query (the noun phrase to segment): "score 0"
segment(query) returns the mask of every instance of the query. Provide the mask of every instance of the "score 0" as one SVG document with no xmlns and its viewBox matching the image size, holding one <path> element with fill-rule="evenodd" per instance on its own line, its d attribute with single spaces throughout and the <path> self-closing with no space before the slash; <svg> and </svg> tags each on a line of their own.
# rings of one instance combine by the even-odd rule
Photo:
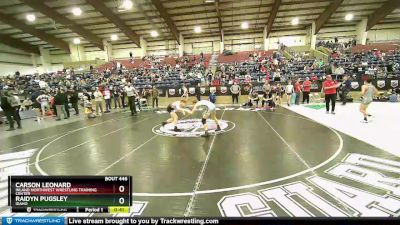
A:
<svg viewBox="0 0 400 225">
<path fill-rule="evenodd" d="M 125 191 L 125 186 L 124 185 L 120 185 L 118 188 L 119 193 L 124 193 Z M 120 205 L 123 205 L 125 202 L 125 198 L 124 197 L 120 197 L 118 201 Z"/>
</svg>

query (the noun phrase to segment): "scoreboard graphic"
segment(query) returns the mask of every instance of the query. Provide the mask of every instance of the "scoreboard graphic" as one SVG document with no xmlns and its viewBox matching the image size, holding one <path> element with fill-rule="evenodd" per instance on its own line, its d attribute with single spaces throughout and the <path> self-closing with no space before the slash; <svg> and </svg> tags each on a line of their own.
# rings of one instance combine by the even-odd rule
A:
<svg viewBox="0 0 400 225">
<path fill-rule="evenodd" d="M 82 212 L 89 213 L 129 213 L 129 208 L 132 204 L 132 180 L 131 176 L 10 176 L 8 179 L 8 204 L 13 212 L 17 213 L 24 212 L 32 212 L 65 213 L 74 212 L 78 213 Z"/>
</svg>

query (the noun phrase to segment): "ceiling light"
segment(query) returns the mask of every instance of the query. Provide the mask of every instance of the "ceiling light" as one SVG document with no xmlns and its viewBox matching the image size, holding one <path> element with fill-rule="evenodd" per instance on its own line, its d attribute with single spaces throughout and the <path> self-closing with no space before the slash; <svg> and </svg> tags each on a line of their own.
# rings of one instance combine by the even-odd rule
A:
<svg viewBox="0 0 400 225">
<path fill-rule="evenodd" d="M 151 31 L 151 33 L 150 33 L 152 37 L 157 37 L 158 36 L 158 32 L 156 31 Z"/>
<path fill-rule="evenodd" d="M 296 17 L 292 19 L 291 24 L 294 25 L 298 25 L 299 23 L 299 18 Z"/>
<path fill-rule="evenodd" d="M 32 22 L 36 20 L 36 16 L 33 14 L 28 14 L 27 13 L 26 18 L 29 22 Z"/>
<path fill-rule="evenodd" d="M 81 43 L 79 42 L 81 42 L 79 38 L 74 38 L 73 41 L 73 43 L 77 45 Z"/>
<path fill-rule="evenodd" d="M 82 13 L 81 9 L 78 7 L 76 7 L 72 9 L 72 13 L 76 16 L 80 16 Z"/>
<path fill-rule="evenodd" d="M 205 3 L 214 3 L 216 1 L 214 0 L 205 0 Z"/>
<path fill-rule="evenodd" d="M 121 6 L 123 8 L 127 10 L 131 9 L 133 6 L 133 4 L 131 0 L 124 0 Z"/>
<path fill-rule="evenodd" d="M 202 31 L 202 30 L 200 26 L 196 26 L 194 29 L 194 32 L 197 33 L 201 33 Z"/>
<path fill-rule="evenodd" d="M 241 28 L 244 29 L 248 29 L 249 25 L 248 22 L 244 22 L 241 24 Z"/>
<path fill-rule="evenodd" d="M 114 41 L 118 40 L 118 35 L 114 34 L 111 35 L 111 40 Z"/>
<path fill-rule="evenodd" d="M 353 19 L 354 15 L 350 13 L 348 14 L 346 14 L 345 19 L 347 21 L 349 21 Z"/>
</svg>

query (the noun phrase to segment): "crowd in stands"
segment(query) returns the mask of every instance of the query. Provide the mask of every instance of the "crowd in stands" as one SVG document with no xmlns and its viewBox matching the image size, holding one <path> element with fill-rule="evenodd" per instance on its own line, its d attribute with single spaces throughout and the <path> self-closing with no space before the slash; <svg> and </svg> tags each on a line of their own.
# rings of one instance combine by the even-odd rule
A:
<svg viewBox="0 0 400 225">
<path fill-rule="evenodd" d="M 151 56 L 119 62 L 113 62 L 97 69 L 91 68 L 89 73 L 74 73 L 73 69 L 47 74 L 21 75 L 17 73 L 13 76 L 0 77 L 0 90 L 5 90 L 2 97 L 9 99 L 12 94 L 6 92 L 10 89 L 15 96 L 22 96 L 21 109 L 33 107 L 41 109 L 41 116 L 46 115 L 48 107 L 61 119 L 61 113 L 65 113 L 64 117 L 68 118 L 68 107 L 72 106 L 78 115 L 78 100 L 82 101 L 84 108 L 94 115 L 108 112 L 112 110 L 111 102 L 114 102 L 114 108 L 130 107 L 132 114 L 136 114 L 135 103 L 139 98 L 158 98 L 157 88 L 182 87 L 204 85 L 227 85 L 248 84 L 266 82 L 286 82 L 291 81 L 296 82 L 310 80 L 324 80 L 327 75 L 333 75 L 333 80 L 341 80 L 344 75 L 350 75 L 350 79 L 357 79 L 366 75 L 373 78 L 400 77 L 400 52 L 396 50 L 384 52 L 377 50 L 369 50 L 351 54 L 349 53 L 343 54 L 339 57 L 332 57 L 329 62 L 313 59 L 306 59 L 302 57 L 294 57 L 289 60 L 280 55 L 279 51 L 261 51 L 243 52 L 226 56 L 220 55 L 219 63 L 215 72 L 211 71 L 206 64 L 210 59 L 210 55 L 185 56 L 174 59 L 168 58 L 162 59 Z M 330 48 L 338 46 L 330 42 L 319 43 Z M 283 86 L 278 88 L 278 93 L 285 92 Z M 96 110 L 92 109 L 93 99 Z M 140 60 L 140 64 L 135 64 L 135 60 Z M 105 102 L 105 109 L 102 104 L 96 102 Z M 345 46 L 353 45 L 353 41 Z M 268 93 L 264 99 L 268 100 Z M 159 101 L 153 101 L 153 105 Z"/>
<path fill-rule="evenodd" d="M 316 43 L 316 47 L 320 47 L 321 46 L 330 49 L 332 52 L 333 53 L 339 54 L 348 52 L 351 48 L 352 47 L 356 46 L 357 43 L 355 38 L 351 39 L 353 40 L 345 41 L 339 41 L 339 39 L 340 38 L 336 37 L 332 40 L 326 41 L 319 41 Z"/>
</svg>

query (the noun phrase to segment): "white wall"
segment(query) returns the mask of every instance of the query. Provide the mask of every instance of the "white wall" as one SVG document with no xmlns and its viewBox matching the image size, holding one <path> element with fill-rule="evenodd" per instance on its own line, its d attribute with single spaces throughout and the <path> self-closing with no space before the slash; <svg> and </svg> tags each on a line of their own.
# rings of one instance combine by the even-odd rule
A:
<svg viewBox="0 0 400 225">
<path fill-rule="evenodd" d="M 1 71 L 0 76 L 14 75 L 16 71 L 18 71 L 22 74 L 31 74 L 36 72 L 35 67 L 34 69 L 33 65 L 19 65 L 11 63 L 1 63 L 0 61 L 0 65 Z"/>
<path fill-rule="evenodd" d="M 279 48 L 279 44 L 277 43 L 283 44 L 289 47 L 294 46 L 301 46 L 308 45 L 306 42 L 306 36 L 284 36 L 282 37 L 271 37 L 269 43 L 269 49 L 277 49 Z"/>
<path fill-rule="evenodd" d="M 224 43 L 225 49 L 231 50 L 234 52 L 245 51 L 262 50 L 263 48 L 263 33 L 261 32 L 259 33 L 250 34 L 232 35 L 226 34 L 224 37 Z"/>
<path fill-rule="evenodd" d="M 400 41 L 400 28 L 396 28 L 394 29 L 388 29 L 376 30 L 372 30 L 368 31 L 367 37 L 369 43 L 372 42 L 383 42 Z"/>
<path fill-rule="evenodd" d="M 220 45 L 219 42 L 219 36 L 215 36 L 213 37 L 197 38 L 189 39 L 185 39 L 184 51 L 189 54 L 199 54 L 202 52 L 205 54 L 211 54 L 215 52 L 219 52 Z"/>
<path fill-rule="evenodd" d="M 148 41 L 147 44 L 147 54 L 150 55 L 160 56 L 171 55 L 177 55 L 178 53 L 178 46 L 176 41 L 174 40 L 165 40 L 161 41 Z"/>
<path fill-rule="evenodd" d="M 18 70 L 21 74 L 34 73 L 35 71 L 31 54 L 23 51 L 0 43 L 0 76 L 4 76 L 16 74 L 14 73 Z M 38 56 L 36 56 L 36 61 L 39 65 L 40 64 L 40 60 Z"/>
<path fill-rule="evenodd" d="M 141 50 L 134 44 L 121 44 L 119 45 L 112 45 L 112 58 L 115 59 L 125 59 L 129 58 L 129 52 L 132 52 L 134 57 L 137 57 L 141 55 Z"/>
</svg>

